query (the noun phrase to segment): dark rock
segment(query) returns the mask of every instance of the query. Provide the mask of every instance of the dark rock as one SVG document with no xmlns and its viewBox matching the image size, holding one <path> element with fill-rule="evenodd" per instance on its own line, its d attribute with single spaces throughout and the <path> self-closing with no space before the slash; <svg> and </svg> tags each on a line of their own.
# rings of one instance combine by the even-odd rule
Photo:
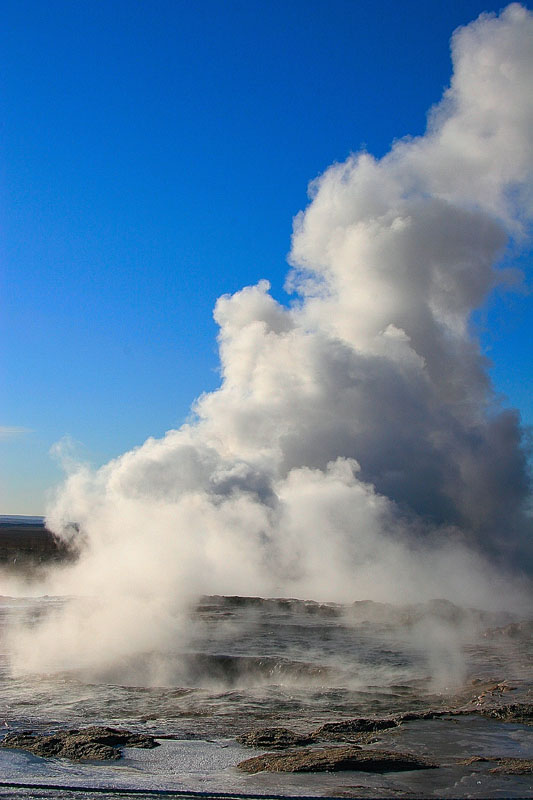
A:
<svg viewBox="0 0 533 800">
<path fill-rule="evenodd" d="M 498 765 L 488 771 L 492 774 L 523 775 L 529 774 L 533 774 L 533 759 L 529 759 L 509 757 L 492 757 L 474 756 L 463 760 L 457 763 L 462 765 L 469 766 L 475 763 L 484 762 L 494 762 Z"/>
<path fill-rule="evenodd" d="M 35 734 L 30 731 L 7 734 L 0 743 L 0 747 L 26 750 L 38 756 L 47 758 L 54 757 L 68 758 L 75 761 L 88 760 L 115 760 L 121 758 L 122 754 L 119 748 L 123 746 L 146 748 L 152 748 L 159 745 L 153 737 L 124 730 L 95 726 L 80 730 L 75 729 L 62 731 L 49 735 L 43 734 Z"/>
<path fill-rule="evenodd" d="M 465 766 L 469 766 L 475 763 L 488 761 L 489 759 L 485 758 L 481 756 L 472 756 L 465 759 L 462 759 L 457 762 L 460 765 Z"/>
<path fill-rule="evenodd" d="M 497 766 L 489 770 L 490 773 L 495 774 L 518 775 L 524 775 L 533 774 L 533 759 L 511 758 L 507 758 L 497 759 Z"/>
<path fill-rule="evenodd" d="M 453 713 L 453 711 L 449 709 L 431 709 L 427 710 L 407 712 L 399 714 L 393 718 L 397 723 L 398 725 L 405 722 L 420 720 L 427 720 L 439 718 L 448 714 Z"/>
<path fill-rule="evenodd" d="M 311 736 L 306 736 L 298 734 L 284 727 L 275 727 L 255 730 L 237 737 L 237 741 L 245 746 L 263 748 L 267 747 L 277 749 L 310 744 L 312 740 Z"/>
<path fill-rule="evenodd" d="M 365 733 L 372 733 L 396 727 L 400 724 L 398 718 L 381 719 L 364 717 L 323 724 L 311 734 L 313 739 L 342 740 Z"/>
<path fill-rule="evenodd" d="M 507 722 L 515 722 L 529 725 L 533 724 L 533 703 L 513 703 L 504 705 L 480 709 L 479 712 L 482 716 Z"/>
<path fill-rule="evenodd" d="M 246 760 L 238 764 L 238 768 L 245 772 L 252 774 L 262 771 L 277 772 L 329 772 L 345 770 L 371 772 L 384 772 L 436 768 L 437 764 L 410 754 L 387 751 L 361 749 L 355 746 L 315 749 L 305 749 L 280 753 L 269 753 Z"/>
</svg>

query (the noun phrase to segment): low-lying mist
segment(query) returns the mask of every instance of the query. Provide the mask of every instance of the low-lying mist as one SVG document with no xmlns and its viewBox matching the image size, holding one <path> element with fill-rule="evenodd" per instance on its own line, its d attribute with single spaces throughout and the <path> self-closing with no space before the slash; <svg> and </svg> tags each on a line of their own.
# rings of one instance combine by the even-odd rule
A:
<svg viewBox="0 0 533 800">
<path fill-rule="evenodd" d="M 295 296 L 288 308 L 271 297 L 267 280 L 220 298 L 214 311 L 219 331 L 221 386 L 196 400 L 192 421 L 115 459 L 99 469 L 68 463 L 68 474 L 47 514 L 47 527 L 80 548 L 78 561 L 50 571 L 42 591 L 78 597 L 36 626 L 17 626 L 9 635 L 14 670 L 108 669 L 145 652 L 164 652 L 174 642 L 186 650 L 192 635 L 189 608 L 204 594 L 294 597 L 349 603 L 359 599 L 408 604 L 442 597 L 463 606 L 527 612 L 532 561 L 528 451 L 518 412 L 502 408 L 490 382 L 487 363 L 471 323 L 471 315 L 497 286 L 520 283 L 520 273 L 508 267 L 510 253 L 527 240 L 532 212 L 533 15 L 516 3 L 496 15 L 483 15 L 452 37 L 453 76 L 441 102 L 430 111 L 425 135 L 397 141 L 380 161 L 363 151 L 331 167 L 310 185 L 310 206 L 295 217 L 287 287 Z M 438 634 L 418 633 L 431 651 L 449 651 L 447 626 Z"/>
</svg>

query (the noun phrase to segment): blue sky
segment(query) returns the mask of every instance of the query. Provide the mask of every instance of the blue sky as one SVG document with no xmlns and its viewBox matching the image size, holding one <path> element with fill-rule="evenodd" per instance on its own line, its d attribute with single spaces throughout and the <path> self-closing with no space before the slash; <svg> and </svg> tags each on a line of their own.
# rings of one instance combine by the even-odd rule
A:
<svg viewBox="0 0 533 800">
<path fill-rule="evenodd" d="M 454 29 L 486 11 L 499 11 L 501 4 L 470 0 L 447 3 L 328 0 L 269 2 L 222 0 L 127 2 L 8 2 L 3 3 L 1 92 L 2 140 L 0 155 L 0 338 L 0 513 L 42 513 L 46 492 L 62 475 L 49 452 L 54 443 L 68 435 L 81 456 L 96 465 L 183 422 L 195 397 L 218 384 L 215 324 L 211 314 L 217 296 L 267 277 L 277 298 L 289 302 L 283 291 L 293 216 L 307 204 L 307 184 L 330 164 L 363 147 L 381 157 L 395 138 L 423 133 L 427 109 L 439 99 L 450 78 L 449 38 Z M 530 333 L 533 303 L 526 294 L 498 295 L 476 316 L 497 389 L 532 423 Z"/>
</svg>

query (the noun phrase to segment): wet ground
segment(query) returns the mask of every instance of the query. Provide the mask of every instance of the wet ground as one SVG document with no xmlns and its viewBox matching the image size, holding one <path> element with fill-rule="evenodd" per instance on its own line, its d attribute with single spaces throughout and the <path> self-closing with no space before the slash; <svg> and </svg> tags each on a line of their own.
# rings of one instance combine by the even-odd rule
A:
<svg viewBox="0 0 533 800">
<path fill-rule="evenodd" d="M 531 702 L 531 638 L 528 627 L 508 628 L 512 620 L 463 609 L 442 602 L 400 609 L 367 603 L 352 606 L 237 598 L 204 598 L 192 615 L 194 632 L 185 649 L 145 655 L 89 674 L 13 675 L 5 646 L 2 652 L 0 722 L 7 732 L 28 729 L 45 731 L 104 723 L 167 738 L 155 750 L 143 751 L 127 748 L 121 762 L 81 765 L 62 759 L 42 759 L 19 750 L 0 750 L 0 773 L 3 783 L 33 784 L 33 788 L 0 787 L 6 796 L 77 796 L 93 787 L 112 796 L 115 789 L 272 795 L 382 797 L 533 797 L 532 775 L 494 775 L 495 761 L 460 762 L 471 756 L 533 758 L 533 737 L 528 724 L 486 718 L 479 713 L 494 707 Z M 434 719 L 415 719 L 378 735 L 370 747 L 428 756 L 440 763 L 439 769 L 371 774 L 354 771 L 328 774 L 243 774 L 236 768 L 239 761 L 264 751 L 245 748 L 234 737 L 255 728 L 284 725 L 304 734 L 327 722 L 364 716 L 381 717 L 430 709 L 442 714 Z M 32 624 L 66 601 L 53 598 L 4 598 L 0 605 L 0 631 L 25 620 Z M 35 787 L 47 784 L 73 788 L 62 791 Z M 446 709 L 473 713 L 443 714 Z"/>
</svg>

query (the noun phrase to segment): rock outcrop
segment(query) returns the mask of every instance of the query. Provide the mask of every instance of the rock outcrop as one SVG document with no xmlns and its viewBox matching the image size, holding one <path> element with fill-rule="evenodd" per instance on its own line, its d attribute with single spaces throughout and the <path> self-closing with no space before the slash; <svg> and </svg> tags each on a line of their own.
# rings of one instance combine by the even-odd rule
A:
<svg viewBox="0 0 533 800">
<path fill-rule="evenodd" d="M 364 733 L 374 733 L 396 727 L 400 724 L 399 718 L 374 718 L 362 717 L 337 722 L 325 723 L 313 732 L 311 735 L 315 740 L 346 740 L 357 736 Z"/>
<path fill-rule="evenodd" d="M 237 737 L 237 742 L 246 746 L 260 748 L 283 749 L 298 746 L 310 744 L 313 740 L 311 736 L 300 735 L 289 729 L 282 727 L 274 727 L 272 728 L 265 728 L 252 731 Z"/>
<path fill-rule="evenodd" d="M 98 761 L 109 760 L 116 760 L 122 757 L 121 747 L 126 746 L 130 747 L 151 748 L 159 745 L 153 737 L 120 729 L 95 726 L 80 730 L 75 729 L 59 731 L 53 734 L 38 734 L 28 731 L 7 734 L 5 738 L 0 742 L 0 747 L 25 750 L 39 756 L 48 758 L 53 757 L 67 758 L 74 761 L 94 760 Z"/>
<path fill-rule="evenodd" d="M 519 775 L 524 775 L 533 774 L 533 759 L 510 757 L 491 757 L 475 756 L 458 762 L 462 765 L 469 766 L 475 763 L 486 762 L 492 762 L 497 764 L 488 771 L 492 774 Z"/>
<path fill-rule="evenodd" d="M 437 768 L 438 764 L 412 754 L 389 751 L 364 749 L 355 746 L 312 749 L 308 748 L 280 753 L 268 753 L 248 759 L 238 764 L 238 768 L 245 772 L 253 774 L 261 771 L 278 772 L 331 772 L 345 770 L 371 772 L 387 772 Z"/>
<path fill-rule="evenodd" d="M 478 711 L 482 716 L 506 722 L 513 722 L 530 725 L 533 724 L 533 703 L 512 703 L 498 706 L 483 708 Z"/>
</svg>

